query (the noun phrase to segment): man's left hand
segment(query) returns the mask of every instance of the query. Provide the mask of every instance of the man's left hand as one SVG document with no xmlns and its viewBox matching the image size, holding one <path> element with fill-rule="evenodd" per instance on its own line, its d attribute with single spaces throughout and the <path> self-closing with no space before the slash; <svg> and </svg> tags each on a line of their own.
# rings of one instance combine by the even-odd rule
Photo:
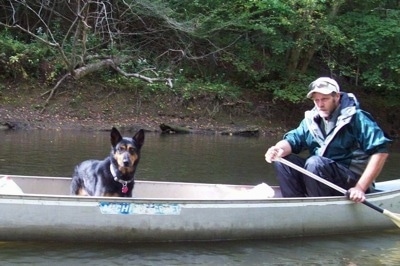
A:
<svg viewBox="0 0 400 266">
<path fill-rule="evenodd" d="M 355 202 L 360 203 L 366 200 L 365 193 L 364 191 L 356 187 L 354 187 L 349 189 L 347 194 L 349 199 Z"/>
</svg>

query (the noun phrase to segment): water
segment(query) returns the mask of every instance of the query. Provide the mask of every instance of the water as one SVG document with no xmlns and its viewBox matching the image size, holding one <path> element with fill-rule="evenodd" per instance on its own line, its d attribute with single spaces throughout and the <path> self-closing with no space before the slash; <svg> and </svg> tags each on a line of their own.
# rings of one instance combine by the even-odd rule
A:
<svg viewBox="0 0 400 266">
<path fill-rule="evenodd" d="M 169 265 L 358 265 L 398 265 L 400 261 L 400 230 L 394 230 L 364 234 L 328 236 L 258 241 L 161 243 L 151 244 L 128 243 L 119 245 L 103 243 L 99 244 L 63 243 L 0 242 L 0 257 L 1 265 Z M 273 185 L 277 183 L 273 176 L 272 167 L 264 161 L 264 154 L 268 146 L 275 143 L 276 139 L 217 136 L 177 135 L 163 136 L 151 133 L 147 134 L 137 175 L 138 179 L 151 180 L 243 184 L 258 184 L 263 182 Z M 104 159 L 110 151 L 109 142 L 109 132 L 38 131 L 0 132 L 0 173 L 7 174 L 62 176 L 71 176 L 74 165 L 85 159 L 91 158 Z M 398 143 L 392 146 L 392 153 L 382 174 L 380 180 L 397 178 L 400 155 Z"/>
<path fill-rule="evenodd" d="M 320 238 L 306 238 L 269 241 L 253 241 L 198 243 L 131 244 L 121 245 L 97 244 L 88 245 L 55 243 L 0 243 L 1 259 L 1 265 L 13 264 L 24 265 L 71 265 L 182 265 L 350 265 L 397 265 L 400 260 L 400 243 L 397 232 L 386 231 L 376 235 L 340 236 Z"/>
<path fill-rule="evenodd" d="M 153 133 L 148 133 L 145 138 L 145 142 L 142 152 L 142 156 L 137 174 L 137 179 L 150 180 L 224 183 L 257 184 L 263 182 L 276 182 L 272 176 L 272 169 L 264 160 L 264 155 L 267 143 L 260 139 L 239 137 L 184 135 L 161 135 Z M 88 158 L 103 159 L 110 153 L 110 137 L 108 132 L 43 131 L 21 131 L 19 132 L 0 132 L 0 168 L 2 173 L 11 174 L 63 176 L 72 176 L 73 166 Z"/>
</svg>

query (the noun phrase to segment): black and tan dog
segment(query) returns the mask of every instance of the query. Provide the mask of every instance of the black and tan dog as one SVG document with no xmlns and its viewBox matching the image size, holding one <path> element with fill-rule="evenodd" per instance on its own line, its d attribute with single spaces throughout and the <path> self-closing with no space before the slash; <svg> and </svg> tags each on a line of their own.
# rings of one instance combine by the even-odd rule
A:
<svg viewBox="0 0 400 266">
<path fill-rule="evenodd" d="M 140 151 L 144 141 L 144 132 L 141 128 L 132 138 L 123 137 L 117 129 L 113 127 L 111 131 L 111 149 L 110 156 L 103 160 L 88 160 L 81 163 L 75 167 L 71 185 L 71 194 L 75 195 L 92 196 L 103 196 L 126 197 L 131 197 L 134 185 L 134 177 L 140 158 Z"/>
</svg>

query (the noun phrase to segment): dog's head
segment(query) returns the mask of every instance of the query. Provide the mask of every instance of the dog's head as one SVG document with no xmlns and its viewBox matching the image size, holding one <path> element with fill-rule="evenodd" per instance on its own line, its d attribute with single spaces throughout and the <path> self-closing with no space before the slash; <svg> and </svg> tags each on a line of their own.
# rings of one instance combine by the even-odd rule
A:
<svg viewBox="0 0 400 266">
<path fill-rule="evenodd" d="M 139 130 L 132 138 L 123 137 L 117 129 L 113 127 L 111 131 L 111 143 L 112 147 L 111 154 L 112 160 L 116 165 L 119 172 L 123 175 L 128 175 L 133 176 L 136 170 L 140 157 L 140 151 L 142 146 L 144 142 L 144 133 L 143 129 Z"/>
</svg>

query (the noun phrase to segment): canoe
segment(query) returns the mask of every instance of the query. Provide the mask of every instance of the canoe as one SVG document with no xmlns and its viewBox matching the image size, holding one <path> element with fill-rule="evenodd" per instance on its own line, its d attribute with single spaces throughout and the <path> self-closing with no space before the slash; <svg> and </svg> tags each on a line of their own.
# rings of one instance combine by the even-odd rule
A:
<svg viewBox="0 0 400 266">
<path fill-rule="evenodd" d="M 0 196 L 0 241 L 22 240 L 37 241 L 122 242 L 200 241 L 255 239 L 271 239 L 278 238 L 353 233 L 397 228 L 393 222 L 383 215 L 362 204 L 353 203 L 344 197 L 282 198 L 278 187 L 272 187 L 262 184 L 256 186 L 246 185 L 212 184 L 151 181 L 136 181 L 133 198 L 69 196 L 70 177 L 53 177 L 0 175 L 3 180 L 16 186 L 7 191 L 2 190 Z M 376 183 L 377 192 L 368 195 L 368 201 L 382 208 L 386 208 L 394 212 L 400 212 L 400 179 Z"/>
</svg>

